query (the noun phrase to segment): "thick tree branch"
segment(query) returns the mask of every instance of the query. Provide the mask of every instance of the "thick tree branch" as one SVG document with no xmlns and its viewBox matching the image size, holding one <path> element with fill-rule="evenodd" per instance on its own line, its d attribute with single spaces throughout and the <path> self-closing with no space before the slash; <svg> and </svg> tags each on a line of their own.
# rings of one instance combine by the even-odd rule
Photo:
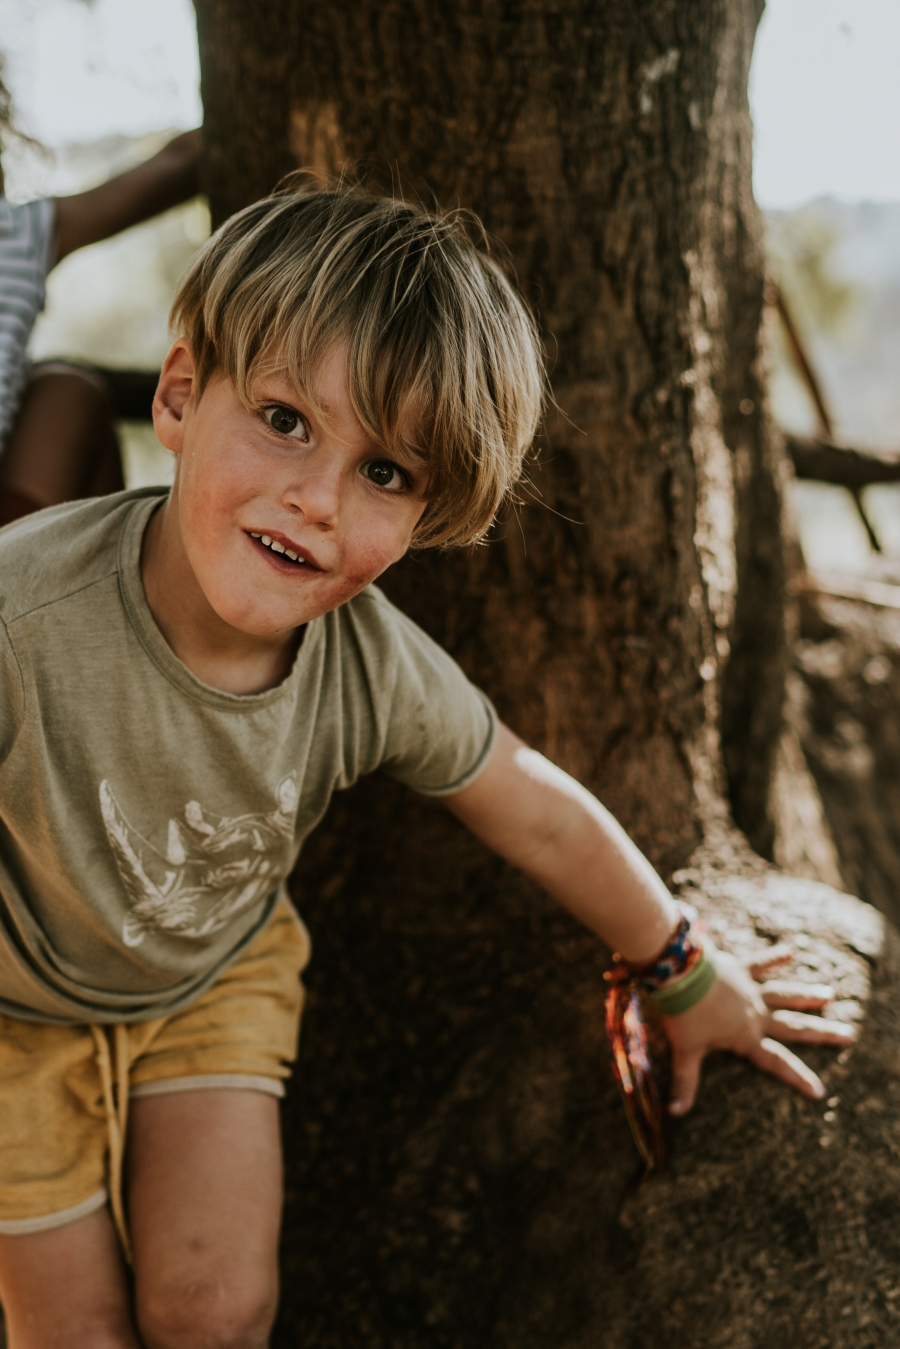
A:
<svg viewBox="0 0 900 1349">
<path fill-rule="evenodd" d="M 798 478 L 821 481 L 843 486 L 855 493 L 870 485 L 900 481 L 900 452 L 867 452 L 840 445 L 818 438 L 805 438 L 788 435 L 785 440 Z"/>
</svg>

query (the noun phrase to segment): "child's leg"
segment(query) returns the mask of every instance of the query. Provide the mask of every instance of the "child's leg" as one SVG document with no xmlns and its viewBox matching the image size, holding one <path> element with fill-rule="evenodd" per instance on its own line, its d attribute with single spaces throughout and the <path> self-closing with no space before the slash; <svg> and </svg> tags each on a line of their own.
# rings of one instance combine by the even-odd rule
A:
<svg viewBox="0 0 900 1349">
<path fill-rule="evenodd" d="M 103 1208 L 82 1219 L 45 1232 L 21 1236 L 0 1235 L 0 1290 L 6 1319 L 8 1349 L 128 1349 L 138 1349 L 138 1341 L 132 1328 L 127 1280 L 118 1241 L 108 1209 Z"/>
<path fill-rule="evenodd" d="M 32 510 L 87 496 L 104 494 L 123 488 L 122 471 L 109 394 L 100 379 L 89 371 L 59 363 L 36 368 L 23 396 L 23 400 L 0 464 L 0 524 L 4 524 Z"/>
<path fill-rule="evenodd" d="M 144 1097 L 132 1101 L 129 1124 L 129 1215 L 134 1252 L 136 1321 L 144 1349 L 265 1349 L 274 1318 L 278 1291 L 277 1252 L 282 1200 L 282 1166 L 277 1098 L 249 1090 L 209 1089 Z"/>
<path fill-rule="evenodd" d="M 44 1233 L 0 1237 L 0 1293 L 6 1314 L 10 1349 L 139 1349 L 265 1349 L 277 1306 L 277 1250 L 282 1198 L 282 1168 L 277 1098 L 265 1093 L 241 1090 L 195 1090 L 137 1099 L 131 1105 L 129 1129 L 129 1212 L 134 1253 L 135 1311 L 139 1334 L 133 1329 L 127 1277 L 108 1208 Z"/>
</svg>

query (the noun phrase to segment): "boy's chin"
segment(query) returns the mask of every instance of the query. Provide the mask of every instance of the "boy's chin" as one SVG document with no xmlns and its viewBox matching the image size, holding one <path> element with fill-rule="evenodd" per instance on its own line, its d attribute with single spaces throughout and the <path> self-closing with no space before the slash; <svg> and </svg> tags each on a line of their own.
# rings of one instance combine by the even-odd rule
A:
<svg viewBox="0 0 900 1349">
<path fill-rule="evenodd" d="M 304 577 L 298 589 L 303 591 L 290 598 L 241 585 L 239 579 L 235 585 L 223 585 L 218 577 L 208 575 L 200 581 L 207 601 L 220 620 L 236 631 L 264 642 L 270 642 L 334 610 L 358 594 L 382 573 L 365 574 L 340 577 Z"/>
<path fill-rule="evenodd" d="M 246 636 L 268 643 L 292 632 L 325 613 L 330 606 L 317 604 L 311 600 L 302 604 L 286 606 L 281 604 L 236 606 L 227 599 L 217 602 L 217 597 L 206 596 L 220 620 L 232 629 Z"/>
</svg>

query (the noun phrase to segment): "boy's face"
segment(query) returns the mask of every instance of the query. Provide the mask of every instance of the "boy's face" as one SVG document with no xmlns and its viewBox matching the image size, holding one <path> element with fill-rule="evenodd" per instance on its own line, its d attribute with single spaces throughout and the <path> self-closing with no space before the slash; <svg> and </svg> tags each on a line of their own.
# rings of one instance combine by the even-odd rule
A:
<svg viewBox="0 0 900 1349">
<path fill-rule="evenodd" d="M 190 569 L 206 599 L 220 619 L 243 633 L 272 638 L 331 610 L 357 594 L 406 552 L 425 505 L 426 472 L 422 464 L 389 462 L 369 438 L 353 411 L 348 390 L 346 352 L 339 347 L 323 360 L 315 380 L 315 394 L 328 420 L 301 405 L 293 388 L 282 377 L 266 378 L 253 390 L 260 409 L 247 410 L 227 377 L 214 377 L 198 400 L 194 394 L 194 365 L 185 342 L 177 342 L 165 365 L 153 410 L 159 439 L 179 456 L 170 509 Z"/>
</svg>

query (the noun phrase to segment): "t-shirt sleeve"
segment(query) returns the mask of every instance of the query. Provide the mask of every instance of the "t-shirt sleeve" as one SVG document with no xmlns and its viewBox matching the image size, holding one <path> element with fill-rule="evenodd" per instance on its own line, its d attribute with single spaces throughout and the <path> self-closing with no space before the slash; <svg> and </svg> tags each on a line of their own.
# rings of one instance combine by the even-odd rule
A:
<svg viewBox="0 0 900 1349">
<path fill-rule="evenodd" d="M 390 624 L 395 667 L 380 767 L 386 774 L 425 795 L 440 796 L 456 792 L 471 784 L 487 764 L 496 738 L 497 716 L 487 697 L 469 681 L 454 659 L 416 625 L 379 595 L 379 601 Z"/>
</svg>

